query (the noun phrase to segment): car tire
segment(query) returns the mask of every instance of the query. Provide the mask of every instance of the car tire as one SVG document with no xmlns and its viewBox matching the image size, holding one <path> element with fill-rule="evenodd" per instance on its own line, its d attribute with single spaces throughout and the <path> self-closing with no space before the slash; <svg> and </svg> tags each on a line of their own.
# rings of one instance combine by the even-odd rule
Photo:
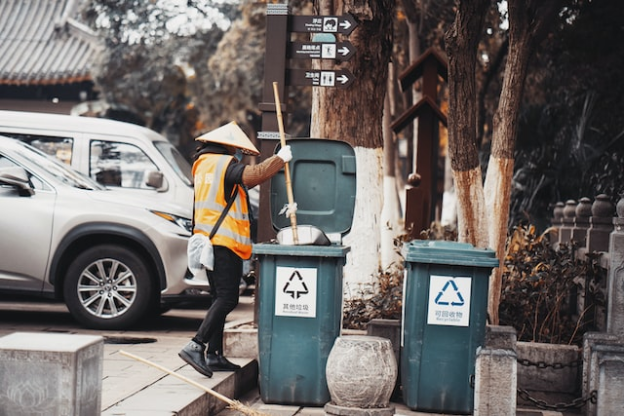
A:
<svg viewBox="0 0 624 417">
<path fill-rule="evenodd" d="M 121 247 L 106 244 L 93 247 L 81 252 L 69 266 L 64 284 L 64 296 L 67 307 L 76 320 L 88 328 L 99 329 L 126 329 L 132 327 L 145 317 L 152 309 L 155 286 L 150 278 L 149 269 L 144 260 L 129 248 Z"/>
</svg>

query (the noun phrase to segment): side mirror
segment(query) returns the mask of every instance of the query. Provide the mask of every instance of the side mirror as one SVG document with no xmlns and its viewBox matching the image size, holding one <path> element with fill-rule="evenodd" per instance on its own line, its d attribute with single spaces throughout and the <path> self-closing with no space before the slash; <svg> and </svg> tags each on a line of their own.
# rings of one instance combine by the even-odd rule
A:
<svg viewBox="0 0 624 417">
<path fill-rule="evenodd" d="M 162 172 L 158 171 L 152 171 L 148 172 L 148 178 L 146 182 L 146 185 L 154 188 L 158 191 L 164 191 L 166 190 L 164 177 Z"/>
<path fill-rule="evenodd" d="M 4 168 L 0 168 L 0 184 L 4 184 L 12 186 L 19 190 L 20 195 L 30 196 L 36 194 L 30 185 L 30 184 L 27 172 L 23 168 L 19 167 L 8 167 Z"/>
</svg>

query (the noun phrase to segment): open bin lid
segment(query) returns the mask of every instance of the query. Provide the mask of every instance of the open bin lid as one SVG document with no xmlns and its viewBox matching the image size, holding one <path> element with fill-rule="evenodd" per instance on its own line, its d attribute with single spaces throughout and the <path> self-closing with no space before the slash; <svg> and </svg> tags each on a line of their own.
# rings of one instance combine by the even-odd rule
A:
<svg viewBox="0 0 624 417">
<path fill-rule="evenodd" d="M 286 143 L 291 146 L 293 157 L 289 165 L 293 198 L 297 206 L 296 217 L 297 225 L 314 225 L 326 234 L 339 234 L 343 236 L 350 231 L 354 214 L 356 191 L 356 161 L 354 149 L 346 142 L 337 140 L 308 138 L 291 138 Z M 270 201 L 272 225 L 276 231 L 291 226 L 289 218 L 280 212 L 288 202 L 285 171 L 282 170 L 270 180 Z"/>
</svg>

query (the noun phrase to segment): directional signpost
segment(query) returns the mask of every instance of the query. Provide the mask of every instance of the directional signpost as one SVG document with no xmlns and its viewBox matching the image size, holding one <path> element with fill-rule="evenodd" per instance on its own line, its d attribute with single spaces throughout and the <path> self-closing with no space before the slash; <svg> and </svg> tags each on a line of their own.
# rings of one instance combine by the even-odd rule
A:
<svg viewBox="0 0 624 417">
<path fill-rule="evenodd" d="M 273 140 L 279 140 L 277 121 L 277 112 L 273 83 L 277 83 L 281 109 L 287 114 L 287 103 L 284 97 L 288 97 L 287 86 L 304 86 L 347 89 L 354 82 L 355 76 L 347 69 L 303 69 L 287 68 L 287 60 L 295 60 L 316 59 L 343 62 L 349 61 L 356 52 L 352 44 L 345 40 L 334 42 L 337 36 L 349 36 L 358 26 L 356 19 L 350 14 L 331 16 L 320 16 L 316 15 L 304 16 L 290 15 L 289 8 L 286 4 L 268 3 L 267 7 L 266 40 L 266 51 L 264 71 L 264 83 L 262 101 L 258 106 L 262 113 L 262 128 L 258 135 L 261 140 L 261 158 L 265 159 L 272 155 L 275 147 Z M 260 192 L 258 241 L 268 241 L 275 237 L 275 233 L 272 229 L 269 208 L 270 204 L 268 189 L 262 186 Z M 318 42 L 290 42 L 290 33 L 306 33 L 317 36 Z"/>
</svg>

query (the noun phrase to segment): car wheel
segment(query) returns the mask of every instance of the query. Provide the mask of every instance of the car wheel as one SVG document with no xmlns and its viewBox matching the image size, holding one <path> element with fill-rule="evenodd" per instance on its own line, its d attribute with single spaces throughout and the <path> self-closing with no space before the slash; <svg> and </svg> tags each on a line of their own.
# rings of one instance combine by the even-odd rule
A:
<svg viewBox="0 0 624 417">
<path fill-rule="evenodd" d="M 82 324 L 90 328 L 101 329 L 123 329 L 131 327 L 144 317 L 151 309 L 154 286 L 149 275 L 149 269 L 141 257 L 129 249 L 108 245 L 101 245 L 86 250 L 78 255 L 69 267 L 64 285 L 64 292 L 65 302 L 72 315 Z"/>
</svg>

